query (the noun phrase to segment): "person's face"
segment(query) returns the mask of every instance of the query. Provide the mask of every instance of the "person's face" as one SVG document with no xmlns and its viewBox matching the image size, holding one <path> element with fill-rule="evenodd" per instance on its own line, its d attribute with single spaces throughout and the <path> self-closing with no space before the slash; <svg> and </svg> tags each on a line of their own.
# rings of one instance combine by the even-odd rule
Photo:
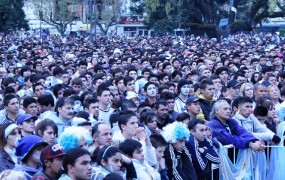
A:
<svg viewBox="0 0 285 180">
<path fill-rule="evenodd" d="M 120 80 L 118 83 L 117 87 L 120 91 L 124 91 L 126 88 L 124 85 L 123 80 Z"/>
<path fill-rule="evenodd" d="M 68 81 L 69 77 L 68 79 L 69 75 L 67 74 L 63 74 L 60 79 L 61 80 L 62 80 L 64 84 L 68 84 Z"/>
<path fill-rule="evenodd" d="M 275 118 L 276 116 L 276 110 L 274 105 L 273 107 L 271 107 L 268 111 L 267 117 L 271 119 Z"/>
<path fill-rule="evenodd" d="M 31 71 L 29 69 L 28 71 L 24 71 L 23 73 L 23 77 L 26 77 L 30 75 L 31 73 Z"/>
<path fill-rule="evenodd" d="M 136 116 L 132 116 L 126 124 L 127 125 L 122 125 L 122 130 L 127 134 L 131 136 L 134 136 L 138 127 L 138 118 Z"/>
<path fill-rule="evenodd" d="M 259 60 L 260 65 L 265 65 L 266 63 L 266 59 L 264 58 L 260 58 L 260 62 Z"/>
<path fill-rule="evenodd" d="M 88 150 L 88 146 L 86 140 L 83 138 L 81 138 L 79 142 L 79 143 L 78 147 L 82 149 Z M 89 130 L 91 129 L 86 128 L 87 129 Z M 84 129 L 85 127 L 83 125 Z"/>
<path fill-rule="evenodd" d="M 201 76 L 204 76 L 210 78 L 211 77 L 211 73 L 210 70 L 206 69 L 207 70 L 202 71 Z"/>
<path fill-rule="evenodd" d="M 253 107 L 252 103 L 247 103 L 249 102 L 242 104 L 238 106 L 239 115 L 240 113 L 243 117 L 248 118 L 252 112 L 252 107 Z"/>
<path fill-rule="evenodd" d="M 204 124 L 197 124 L 191 131 L 191 135 L 195 137 L 195 139 L 199 142 L 203 142 L 207 136 L 206 129 L 206 125 Z"/>
<path fill-rule="evenodd" d="M 35 130 L 35 124 L 33 119 L 29 119 L 25 121 L 20 125 L 19 126 L 22 130 L 23 131 L 27 133 L 33 133 Z"/>
<path fill-rule="evenodd" d="M 157 115 L 156 113 L 157 117 L 158 117 L 162 119 L 165 119 L 169 116 L 168 111 L 168 106 L 163 106 L 165 105 L 160 104 L 157 110 Z"/>
<path fill-rule="evenodd" d="M 104 162 L 101 163 L 105 169 L 112 173 L 117 173 L 119 172 L 122 165 L 121 163 L 122 157 L 121 153 L 117 152 L 116 154 L 107 159 L 107 161 L 106 163 L 103 159 L 102 161 Z"/>
<path fill-rule="evenodd" d="M 246 82 L 246 78 L 241 76 L 238 76 L 237 80 L 239 83 L 241 85 Z"/>
<path fill-rule="evenodd" d="M 94 115 L 96 117 L 100 116 L 99 115 L 99 103 L 97 102 L 95 103 L 91 103 L 89 106 L 89 108 L 87 108 L 84 110 L 90 114 Z"/>
<path fill-rule="evenodd" d="M 166 149 L 166 146 L 160 146 L 155 149 L 156 152 L 156 156 L 158 161 L 163 158 L 165 149 Z"/>
<path fill-rule="evenodd" d="M 55 139 L 56 133 L 55 135 L 55 131 L 51 126 L 47 126 L 42 135 L 42 139 L 49 144 L 53 144 Z"/>
<path fill-rule="evenodd" d="M 222 71 L 219 75 L 219 76 L 222 80 L 226 82 L 228 78 L 228 74 L 227 71 Z"/>
<path fill-rule="evenodd" d="M 142 148 L 139 149 L 137 149 L 133 152 L 132 157 L 132 158 L 137 160 L 142 163 L 144 163 L 144 158 L 145 160 L 143 150 Z"/>
<path fill-rule="evenodd" d="M 169 99 L 167 100 L 168 106 L 168 111 L 170 112 L 174 111 L 174 99 Z"/>
<path fill-rule="evenodd" d="M 129 76 L 133 78 L 135 81 L 137 78 L 137 72 L 135 71 L 130 71 L 129 74 Z"/>
<path fill-rule="evenodd" d="M 276 77 L 271 76 L 268 81 L 270 82 L 270 84 L 277 86 L 277 81 Z"/>
<path fill-rule="evenodd" d="M 83 86 L 79 85 L 73 84 L 72 87 L 75 92 L 78 93 L 81 91 L 82 87 Z"/>
<path fill-rule="evenodd" d="M 182 86 L 180 91 L 183 96 L 188 96 L 189 94 L 190 89 L 190 85 L 188 84 L 183 86 Z"/>
<path fill-rule="evenodd" d="M 16 142 L 21 138 L 20 133 L 18 128 L 15 128 L 15 129 L 11 131 L 11 132 L 8 136 L 6 140 L 6 145 L 11 148 L 11 149 L 16 147 Z"/>
<path fill-rule="evenodd" d="M 219 79 L 214 79 L 213 81 L 215 88 L 215 89 L 220 91 L 222 88 L 221 80 L 218 78 Z"/>
<path fill-rule="evenodd" d="M 97 96 L 98 99 L 100 103 L 104 104 L 105 105 L 109 105 L 111 102 L 111 96 L 110 91 L 103 91 L 102 95 L 101 96 Z"/>
<path fill-rule="evenodd" d="M 231 96 L 235 98 L 236 97 L 239 95 L 240 86 L 237 86 L 229 88 L 230 92 L 230 94 L 233 95 Z"/>
<path fill-rule="evenodd" d="M 186 106 L 188 113 L 195 114 L 193 115 L 198 115 L 201 109 L 199 101 L 194 101 L 196 102 L 193 102 L 187 105 Z"/>
<path fill-rule="evenodd" d="M 8 68 L 8 71 L 12 73 L 14 72 L 15 67 L 10 65 Z"/>
<path fill-rule="evenodd" d="M 94 135 L 94 139 L 96 143 L 100 146 L 111 145 L 112 143 L 112 134 L 111 127 L 109 125 L 105 124 L 100 124 L 98 128 L 98 133 Z"/>
<path fill-rule="evenodd" d="M 83 89 L 87 88 L 87 79 L 85 78 L 81 78 L 82 82 L 82 87 Z"/>
<path fill-rule="evenodd" d="M 253 97 L 253 88 L 249 86 L 246 86 L 245 90 L 244 91 L 244 95 L 251 98 Z"/>
<path fill-rule="evenodd" d="M 280 66 L 282 63 L 282 59 L 278 57 L 276 59 L 275 57 L 273 64 L 276 66 Z"/>
<path fill-rule="evenodd" d="M 127 91 L 131 91 L 135 92 L 135 81 L 133 80 L 128 82 L 126 87 Z"/>
<path fill-rule="evenodd" d="M 55 174 L 59 174 L 60 169 L 61 171 L 63 160 L 63 156 L 58 156 L 60 157 L 53 158 L 53 161 L 47 160 L 45 161 L 49 161 L 48 164 L 52 173 Z"/>
<path fill-rule="evenodd" d="M 37 108 L 37 103 L 33 103 L 29 104 L 25 110 L 26 114 L 31 114 L 32 116 L 36 116 L 37 115 L 37 111 L 38 107 Z"/>
<path fill-rule="evenodd" d="M 65 103 L 62 107 L 58 107 L 58 111 L 60 116 L 65 120 L 70 120 L 73 116 L 74 111 L 73 110 L 73 105 L 69 103 Z"/>
<path fill-rule="evenodd" d="M 166 66 L 166 68 L 164 70 L 164 72 L 170 75 L 172 70 L 172 66 L 170 65 Z"/>
<path fill-rule="evenodd" d="M 230 106 L 227 102 L 223 101 L 224 102 L 220 102 L 220 106 L 217 110 L 216 108 L 216 116 L 221 120 L 228 120 L 230 117 L 231 112 L 231 108 Z"/>
<path fill-rule="evenodd" d="M 259 86 L 254 93 L 256 99 L 257 99 L 261 97 L 266 96 L 267 92 L 267 88 L 264 86 Z"/>
<path fill-rule="evenodd" d="M 32 153 L 30 157 L 30 160 L 36 163 L 40 163 L 40 155 L 43 148 L 42 146 L 38 147 L 32 152 Z"/>
<path fill-rule="evenodd" d="M 11 113 L 14 114 L 18 114 L 19 112 L 19 100 L 16 98 L 12 98 L 14 99 L 11 99 L 7 106 L 5 106 L 6 111 Z"/>
<path fill-rule="evenodd" d="M 150 84 L 147 88 L 147 96 L 152 97 L 156 97 L 157 91 L 156 86 L 152 84 Z"/>
<path fill-rule="evenodd" d="M 40 85 L 38 86 L 36 86 L 35 89 L 35 93 L 38 98 L 39 96 L 43 95 L 44 91 L 44 87 Z"/>
<path fill-rule="evenodd" d="M 254 73 L 254 79 L 256 83 L 259 79 L 260 77 L 260 76 L 257 72 L 255 75 Z"/>
<path fill-rule="evenodd" d="M 85 74 L 87 69 L 87 66 L 85 65 L 80 65 L 79 68 L 79 74 Z"/>
<path fill-rule="evenodd" d="M 36 70 L 38 71 L 42 71 L 43 67 L 42 69 L 42 64 L 38 63 L 36 66 Z"/>
<path fill-rule="evenodd" d="M 70 172 L 76 179 L 85 180 L 89 180 L 91 179 L 92 171 L 91 173 L 92 168 L 91 163 L 91 158 L 89 154 L 86 154 L 76 159 L 74 166 L 68 165 L 68 172 Z"/>
<path fill-rule="evenodd" d="M 173 146 L 176 150 L 181 152 L 181 150 L 182 152 L 185 147 L 185 145 L 186 139 L 180 139 L 182 140 L 177 140 L 177 142 L 176 143 L 172 143 Z"/>
<path fill-rule="evenodd" d="M 159 84 L 159 82 L 157 78 L 155 77 L 151 77 L 149 80 L 149 82 L 151 82 Z"/>
<path fill-rule="evenodd" d="M 150 72 L 144 72 L 143 75 L 147 80 L 150 74 Z"/>
<path fill-rule="evenodd" d="M 165 76 L 162 80 L 161 84 L 163 84 L 169 81 L 169 77 L 167 76 Z"/>
<path fill-rule="evenodd" d="M 206 85 L 208 86 L 204 89 L 201 89 L 201 93 L 203 94 L 204 98 L 208 100 L 212 100 L 214 96 L 214 92 L 215 88 L 214 85 Z"/>
<path fill-rule="evenodd" d="M 146 124 L 150 131 L 155 132 L 157 127 L 157 124 L 156 117 L 153 117 L 151 121 Z"/>
<path fill-rule="evenodd" d="M 115 90 L 112 92 L 113 96 L 113 102 L 116 103 L 120 100 L 120 96 L 118 90 Z"/>
<path fill-rule="evenodd" d="M 207 64 L 206 64 L 208 69 L 212 69 L 213 67 L 214 62 L 210 60 L 207 60 Z M 215 55 L 214 58 L 215 60 Z"/>
<path fill-rule="evenodd" d="M 280 92 L 278 88 L 272 87 L 268 89 L 268 94 L 271 99 L 278 99 L 280 96 Z"/>
</svg>

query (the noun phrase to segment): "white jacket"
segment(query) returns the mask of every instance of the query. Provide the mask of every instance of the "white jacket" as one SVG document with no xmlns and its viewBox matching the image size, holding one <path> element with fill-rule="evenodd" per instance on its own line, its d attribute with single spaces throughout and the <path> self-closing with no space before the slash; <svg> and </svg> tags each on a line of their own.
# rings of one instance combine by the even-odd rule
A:
<svg viewBox="0 0 285 180">
<path fill-rule="evenodd" d="M 241 126 L 244 128 L 249 132 L 253 134 L 256 138 L 261 139 L 265 141 L 272 140 L 272 139 L 275 134 L 270 130 L 266 127 L 262 125 L 260 121 L 252 114 L 247 118 L 244 117 L 237 112 L 232 118 Z"/>
<path fill-rule="evenodd" d="M 135 168 L 137 176 L 137 180 L 160 180 L 161 178 L 161 177 L 158 171 L 156 170 L 152 167 L 146 162 L 142 163 L 135 159 L 132 159 L 133 164 Z"/>
</svg>

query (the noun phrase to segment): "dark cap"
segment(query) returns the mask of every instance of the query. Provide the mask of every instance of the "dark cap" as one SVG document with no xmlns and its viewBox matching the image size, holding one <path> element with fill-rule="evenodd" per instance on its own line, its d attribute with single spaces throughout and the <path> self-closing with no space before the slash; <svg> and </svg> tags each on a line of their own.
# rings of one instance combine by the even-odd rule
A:
<svg viewBox="0 0 285 180">
<path fill-rule="evenodd" d="M 240 86 L 239 82 L 236 80 L 232 80 L 228 82 L 227 87 L 230 88 L 234 88 Z"/>
<path fill-rule="evenodd" d="M 192 96 L 190 97 L 186 100 L 186 104 L 188 104 L 198 101 L 200 98 L 196 96 Z"/>
<path fill-rule="evenodd" d="M 64 151 L 63 147 L 59 144 L 52 144 L 54 145 L 49 145 L 42 149 L 40 157 L 41 162 L 44 163 L 45 160 L 47 160 L 55 158 L 60 156 L 64 156 L 66 153 Z"/>
</svg>

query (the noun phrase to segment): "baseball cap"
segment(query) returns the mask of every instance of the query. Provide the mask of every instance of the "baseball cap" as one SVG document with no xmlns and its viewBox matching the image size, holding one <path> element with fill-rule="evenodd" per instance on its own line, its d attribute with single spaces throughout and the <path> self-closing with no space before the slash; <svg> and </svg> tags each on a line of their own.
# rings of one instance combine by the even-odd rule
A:
<svg viewBox="0 0 285 180">
<path fill-rule="evenodd" d="M 63 147 L 59 144 L 52 144 L 54 145 L 49 145 L 42 149 L 40 157 L 41 162 L 44 163 L 45 160 L 52 159 L 60 156 L 64 156 L 66 153 L 64 151 Z"/>
<path fill-rule="evenodd" d="M 186 100 L 186 104 L 189 104 L 199 100 L 200 98 L 196 96 L 192 96 L 190 97 Z"/>
<path fill-rule="evenodd" d="M 22 138 L 17 142 L 15 155 L 19 157 L 23 160 L 27 157 L 28 154 L 32 152 L 32 151 L 38 147 L 42 146 L 46 146 L 49 144 L 45 142 L 44 143 L 43 139 L 36 135 L 27 135 Z"/>
<path fill-rule="evenodd" d="M 236 80 L 232 80 L 228 82 L 227 87 L 230 88 L 234 88 L 240 86 L 239 82 Z"/>
<path fill-rule="evenodd" d="M 19 116 L 18 115 L 16 122 L 17 120 L 17 125 L 21 124 L 25 121 L 30 120 L 28 119 L 33 119 L 35 121 L 39 118 L 37 116 L 33 116 L 29 114 L 23 114 Z"/>
</svg>

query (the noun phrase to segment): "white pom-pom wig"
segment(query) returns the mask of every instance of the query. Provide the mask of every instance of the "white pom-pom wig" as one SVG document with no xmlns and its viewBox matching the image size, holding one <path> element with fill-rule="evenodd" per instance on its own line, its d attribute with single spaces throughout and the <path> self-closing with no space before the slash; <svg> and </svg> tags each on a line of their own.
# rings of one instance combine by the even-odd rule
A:
<svg viewBox="0 0 285 180">
<path fill-rule="evenodd" d="M 163 128 L 163 132 L 162 130 L 161 134 L 168 143 L 175 143 L 180 140 L 185 138 L 188 139 L 190 135 L 190 132 L 182 122 L 176 122 L 169 124 Z"/>
</svg>

